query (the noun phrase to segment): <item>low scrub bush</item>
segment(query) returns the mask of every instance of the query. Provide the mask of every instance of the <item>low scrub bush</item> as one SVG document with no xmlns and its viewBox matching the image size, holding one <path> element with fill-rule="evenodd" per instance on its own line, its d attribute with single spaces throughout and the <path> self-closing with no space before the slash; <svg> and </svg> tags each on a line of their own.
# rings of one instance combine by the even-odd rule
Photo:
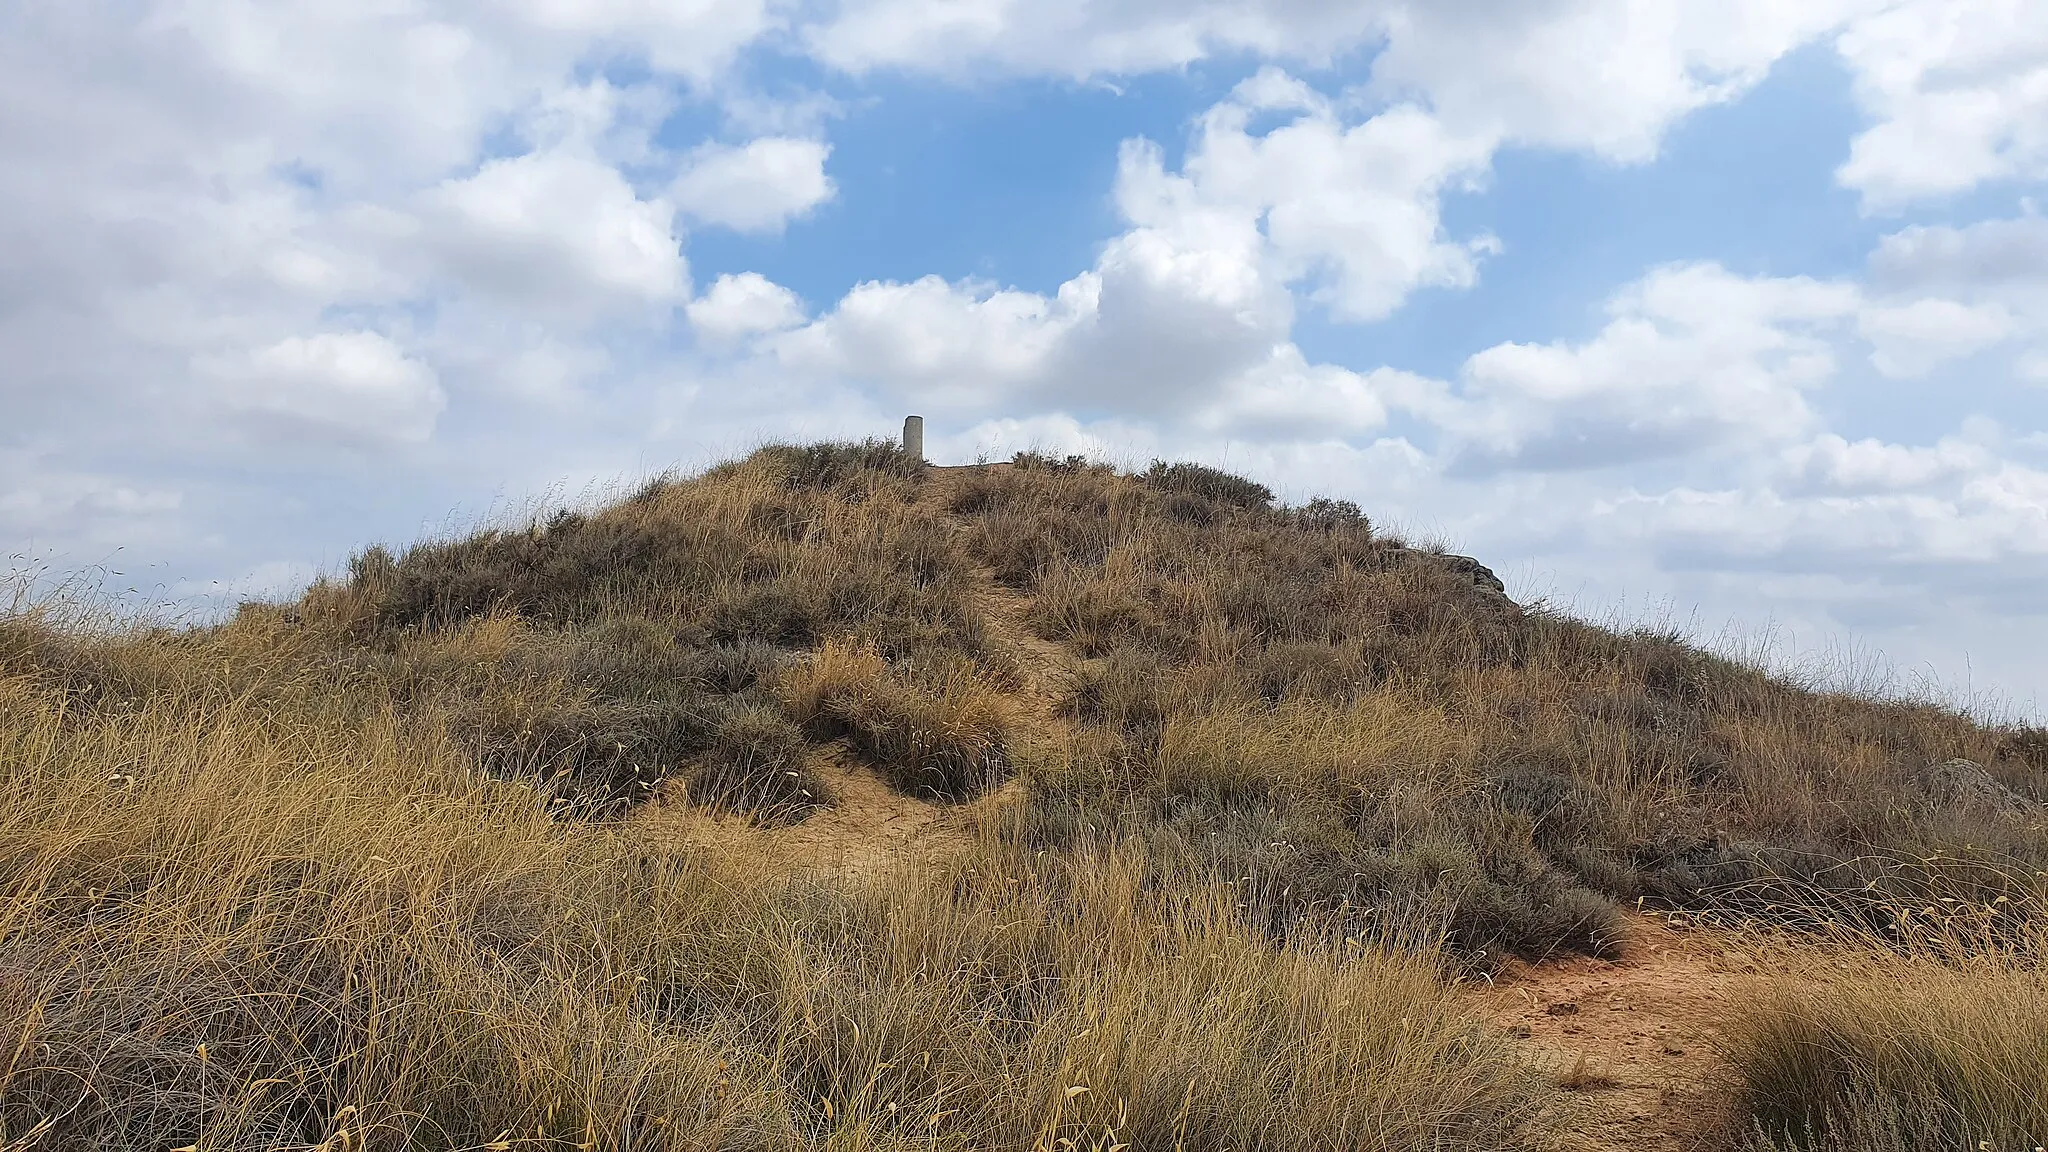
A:
<svg viewBox="0 0 2048 1152">
<path fill-rule="evenodd" d="M 1442 713 L 1376 698 L 1343 709 L 1312 702 L 1267 706 L 1216 701 L 1196 709 L 1197 692 L 1163 673 L 1125 664 L 1081 685 L 1073 708 L 1093 720 L 1062 744 L 1035 747 L 1024 767 L 1031 807 L 1015 832 L 1030 847 L 1064 850 L 1107 839 L 1186 869 L 1231 879 L 1263 928 L 1282 940 L 1306 931 L 1340 933 L 1426 951 L 1445 945 L 1482 970 L 1514 956 L 1539 957 L 1561 951 L 1611 954 L 1621 942 L 1621 918 L 1614 906 L 1547 854 L 1538 838 L 1538 820 L 1493 795 L 1463 767 L 1459 735 Z"/>
<path fill-rule="evenodd" d="M 1146 483 L 1159 491 L 1241 509 L 1258 509 L 1268 507 L 1273 499 L 1273 492 L 1263 485 L 1218 469 L 1194 463 L 1170 463 L 1156 460 L 1142 476 Z"/>
<path fill-rule="evenodd" d="M 864 441 L 825 442 L 806 445 L 775 445 L 762 449 L 756 457 L 778 472 L 786 483 L 794 487 L 829 488 L 855 480 L 875 476 L 913 480 L 923 476 L 928 466 L 925 461 L 907 453 L 898 442 L 882 439 L 869 439 Z"/>
<path fill-rule="evenodd" d="M 809 745 L 801 729 L 777 710 L 755 706 L 733 710 L 720 722 L 702 766 L 689 780 L 689 795 L 695 802 L 719 809 L 745 812 L 764 822 L 795 821 L 835 802 L 830 784 L 807 764 Z"/>
</svg>

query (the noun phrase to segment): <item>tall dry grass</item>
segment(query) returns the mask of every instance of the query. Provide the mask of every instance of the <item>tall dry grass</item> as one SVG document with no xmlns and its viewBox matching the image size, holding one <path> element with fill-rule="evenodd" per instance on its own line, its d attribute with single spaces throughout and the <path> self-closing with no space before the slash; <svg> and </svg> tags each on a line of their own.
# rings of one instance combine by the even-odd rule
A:
<svg viewBox="0 0 2048 1152">
<path fill-rule="evenodd" d="M 2007 900 L 1975 905 L 1954 899 L 1922 906 L 1894 906 L 1895 930 L 1879 938 L 1860 930 L 1835 933 L 1827 952 L 1811 953 L 1805 971 L 1776 978 L 1760 996 L 1738 1006 L 1725 1037 L 1743 1107 L 1752 1122 L 1750 1148 L 1850 1152 L 1905 1152 L 1910 1149 L 2032 1150 L 2048 1139 L 2048 974 L 2041 967 L 2048 943 L 2037 908 L 2016 908 Z"/>
<path fill-rule="evenodd" d="M 2031 816 L 2048 798 L 2048 766 L 2024 732 L 1998 732 L 1944 706 L 1819 690 L 1704 651 L 1677 635 L 1607 630 L 1541 607 L 1516 605 L 1475 561 L 1413 548 L 1377 532 L 1358 508 L 1329 501 L 1276 509 L 1260 488 L 1197 468 L 1163 466 L 1133 477 L 1083 462 L 1022 457 L 1012 467 L 964 476 L 944 494 L 974 558 L 1027 597 L 1034 629 L 1080 657 L 1080 681 L 1066 709 L 1087 731 L 1056 754 L 1044 780 L 1113 780 L 1111 787 L 1040 787 L 1037 835 L 1054 847 L 1069 828 L 1118 826 L 1136 838 L 1212 845 L 1210 864 L 1298 898 L 1299 910 L 1406 900 L 1420 874 L 1455 878 L 1430 890 L 1462 952 L 1538 956 L 1561 949 L 1598 950 L 1612 940 L 1610 903 L 1646 900 L 1772 917 L 1823 900 L 1876 926 L 1890 903 L 1942 885 L 1922 861 L 1966 856 L 1992 887 L 1940 894 L 1994 899 L 2000 876 L 2048 868 L 2048 822 Z M 1926 766 L 1960 756 L 1981 764 L 2019 805 L 1980 804 L 1929 785 Z M 1318 752 L 1286 746 L 1249 754 L 1249 744 L 1314 713 Z M 1411 734 L 1424 717 L 1439 718 L 1419 760 Z"/>
<path fill-rule="evenodd" d="M 1342 501 L 1279 509 L 1260 486 L 1194 465 L 1128 475 L 1073 459 L 940 477 L 883 444 L 775 447 L 693 478 L 664 478 L 617 505 L 356 558 L 348 577 L 198 631 L 125 630 L 44 605 L 0 619 L 0 963 L 0 1140 L 26 1147 L 381 1148 L 1524 1148 L 1542 1141 L 1546 1090 L 1496 1037 L 1462 1017 L 1441 971 L 1617 945 L 1616 901 L 1657 900 L 1840 932 L 1911 959 L 1805 996 L 1811 1027 L 1746 1048 L 1768 1140 L 1803 1140 L 1855 1100 L 1951 1100 L 1964 1127 L 1934 1128 L 1895 1108 L 1885 1132 L 2033 1132 L 1984 1086 L 2033 1073 L 2023 1046 L 1962 1030 L 2029 1016 L 2030 919 L 2009 911 L 2048 866 L 2048 743 L 1931 705 L 1812 691 L 1661 634 L 1615 632 L 1511 601 L 1476 562 L 1408 547 Z M 775 872 L 738 847 L 677 849 L 629 816 L 651 796 L 795 822 L 834 802 L 818 762 L 863 759 L 905 793 L 954 799 L 1016 774 L 1022 803 L 958 862 L 858 881 Z M 1922 949 L 1901 907 L 2007 908 L 1947 952 Z M 1020 620 L 1072 667 L 1062 700 L 1028 700 L 1013 636 Z M 1925 765 L 1959 755 L 1986 765 L 1993 802 L 1930 785 Z M 1854 1075 L 1807 1075 L 1798 1054 L 1825 1050 Z M 2003 950 L 2005 967 L 1953 979 L 1961 957 Z M 1917 1040 L 1887 1050 L 1865 1017 Z"/>
<path fill-rule="evenodd" d="M 474 751 L 398 692 L 263 613 L 207 633 L 79 640 L 18 617 L 0 624 L 0 763 L 0 1025 L 0 1138 L 17 1148 L 1204 1148 L 1512 1148 L 1540 1137 L 1545 1090 L 1503 1044 L 1460 1014 L 1430 959 L 1333 942 L 1275 948 L 1245 919 L 1235 892 L 1106 847 L 1053 859 L 992 841 L 945 871 L 888 875 L 870 884 L 766 873 L 745 852 L 673 849 L 620 822 L 563 821 L 550 790 L 483 772 Z M 84 668 L 99 682 L 151 686 L 111 704 L 80 686 Z"/>
<path fill-rule="evenodd" d="M 827 641 L 812 658 L 789 670 L 778 682 L 778 693 L 791 718 L 822 740 L 844 738 L 852 749 L 903 792 L 935 799 L 962 799 L 1004 779 L 1010 772 L 1009 742 L 1016 724 L 1016 706 L 968 661 L 949 654 L 892 668 L 872 647 Z"/>
</svg>

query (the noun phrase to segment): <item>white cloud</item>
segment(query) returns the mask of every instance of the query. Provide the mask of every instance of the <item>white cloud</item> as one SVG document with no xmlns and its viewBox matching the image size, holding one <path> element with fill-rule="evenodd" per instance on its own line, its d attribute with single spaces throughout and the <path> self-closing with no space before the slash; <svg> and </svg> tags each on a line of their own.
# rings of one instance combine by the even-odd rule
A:
<svg viewBox="0 0 2048 1152">
<path fill-rule="evenodd" d="M 1804 394 L 1832 376 L 1836 362 L 1828 332 L 1856 309 L 1859 294 L 1853 286 L 1796 278 L 1743 278 L 1711 263 L 1658 268 L 1609 303 L 1610 323 L 1584 343 L 1501 344 L 1470 356 L 1460 375 L 1464 407 L 1446 420 L 1462 441 L 1465 467 L 1582 470 L 1786 439 L 1812 431 L 1815 417 Z"/>
<path fill-rule="evenodd" d="M 1931 578 L 1950 581 L 1958 594 L 1976 584 L 1997 585 L 2025 573 L 2048 573 L 2048 474 L 1987 458 L 1972 469 L 1946 465 L 1947 484 L 1928 492 L 1910 484 L 1864 485 L 1864 491 L 1847 494 L 1788 495 L 1760 485 L 1709 492 L 1679 487 L 1657 495 L 1639 495 L 1615 506 L 1623 519 L 1678 562 L 1736 570 L 1763 567 L 1790 572 L 1857 577 L 1915 589 Z M 1911 471 L 1928 465 L 1892 448 L 1866 452 L 1870 462 L 1889 455 L 1891 467 Z M 1961 569 L 1961 565 L 1987 565 L 1975 574 Z"/>
<path fill-rule="evenodd" d="M 1188 425 L 1199 433 L 1239 441 L 1264 442 L 1348 440 L 1384 427 L 1388 423 L 1390 398 L 1396 403 L 1410 393 L 1435 389 L 1434 382 L 1387 367 L 1360 374 L 1334 365 L 1309 363 L 1292 344 L 1275 349 L 1270 359 L 1228 382 L 1217 400 L 1189 414 Z"/>
<path fill-rule="evenodd" d="M 201 372 L 226 385 L 226 399 L 237 408 L 367 440 L 425 441 L 447 402 L 433 371 L 379 333 L 358 331 L 289 338 L 240 355 L 207 357 L 200 362 Z"/>
<path fill-rule="evenodd" d="M 592 294 L 663 303 L 687 294 L 687 272 L 666 202 L 642 200 L 615 168 L 583 155 L 558 149 L 488 162 L 475 175 L 447 182 L 429 196 L 422 242 L 441 251 L 450 270 L 472 291 L 516 301 L 536 301 L 554 305 L 587 299 Z"/>
<path fill-rule="evenodd" d="M 1969 297 L 1990 294 L 2027 294 L 2048 297 L 2048 218 L 2028 214 L 2019 218 L 1982 220 L 1965 226 L 1912 226 L 1884 237 L 1870 259 L 1872 282 L 1878 289 L 1892 293 L 1933 292 Z"/>
<path fill-rule="evenodd" d="M 1867 207 L 1889 210 L 1922 199 L 1961 192 L 1990 180 L 2048 178 L 2048 23 L 2035 0 L 1905 0 L 1856 22 L 1837 41 L 1838 50 L 1855 75 L 1858 101 L 1876 123 L 1856 138 L 1837 178 L 1862 193 Z"/>
<path fill-rule="evenodd" d="M 1884 237 L 1870 259 L 1871 292 L 1880 299 L 1863 321 L 1866 337 L 1874 344 L 1876 366 L 1891 375 L 1916 375 L 1945 361 L 2009 343 L 2017 347 L 2017 375 L 2027 379 L 2030 366 L 2048 355 L 2048 220 L 2032 214 L 2015 218 L 1983 220 L 1964 226 L 1913 226 Z"/>
<path fill-rule="evenodd" d="M 971 284 L 956 286 L 930 275 L 912 283 L 870 282 L 855 286 L 828 315 L 775 339 L 772 347 L 777 361 L 800 371 L 868 383 L 886 393 L 944 409 L 988 406 L 1045 384 L 1060 348 L 1075 327 L 1094 319 L 1093 277 L 1071 280 L 1054 299 L 1019 291 L 991 291 Z"/>
<path fill-rule="evenodd" d="M 1352 3 L 1303 3 L 1275 0 L 1181 4 L 1100 4 L 1074 0 L 853 0 L 804 33 L 820 60 L 849 72 L 899 68 L 976 78 L 989 71 L 1084 78 L 1133 74 L 1241 54 L 1321 66 L 1344 54 L 1379 50 L 1371 66 L 1372 91 L 1394 103 L 1413 98 L 1429 108 L 1457 135 L 1588 150 L 1620 162 L 1650 158 L 1669 125 L 1702 106 L 1729 100 L 1759 82 L 1776 60 L 1885 0 L 1671 0 L 1662 4 L 1623 0 L 1366 0 Z"/>
<path fill-rule="evenodd" d="M 1329 102 L 1297 80 L 1270 68 L 1247 81 L 1200 119 L 1197 136 L 1179 176 L 1163 173 L 1157 150 L 1127 152 L 1119 181 L 1120 200 L 1133 222 L 1156 228 L 1177 228 L 1182 217 L 1219 215 L 1263 224 L 1275 271 L 1284 279 L 1313 279 L 1317 297 L 1346 319 L 1378 319 L 1389 313 L 1416 287 L 1468 287 L 1477 276 L 1476 256 L 1498 247 L 1488 235 L 1458 243 L 1441 236 L 1439 200 L 1446 187 L 1469 183 L 1486 170 L 1494 141 L 1456 135 L 1423 109 L 1401 105 L 1347 127 Z M 1249 130 L 1255 115 L 1285 113 L 1288 121 L 1258 135 Z"/>
<path fill-rule="evenodd" d="M 1945 437 L 1933 446 L 1919 447 L 1892 444 L 1871 437 L 1851 442 L 1831 432 L 1785 450 L 1783 456 L 1789 490 L 1795 493 L 1869 493 L 1913 490 L 1982 473 L 1996 465 L 1996 457 L 1986 446 L 1957 437 Z"/>
<path fill-rule="evenodd" d="M 2014 317 L 2001 305 L 1994 303 L 1972 306 L 1949 300 L 1929 297 L 1903 304 L 1866 308 L 1858 318 L 1859 331 L 1874 347 L 1872 362 L 1886 376 L 1897 378 L 1922 376 L 1948 360 L 1964 357 L 2001 342 L 2015 330 Z"/>
<path fill-rule="evenodd" d="M 687 315 L 698 333 L 715 344 L 726 344 L 748 336 L 784 330 L 802 324 L 805 310 L 795 293 L 757 273 L 722 274 L 704 295 L 687 306 Z"/>
<path fill-rule="evenodd" d="M 741 146 L 707 145 L 694 151 L 670 192 L 678 206 L 697 220 L 745 232 L 774 232 L 832 198 L 836 187 L 823 170 L 830 148 L 818 140 L 783 137 L 761 137 Z"/>
<path fill-rule="evenodd" d="M 1879 0 L 1673 0 L 1663 3 L 1599 0 L 1458 0 L 1389 5 L 1386 50 L 1373 64 L 1373 87 L 1386 94 L 1419 93 L 1454 130 L 1537 145 L 1588 150 L 1614 161 L 1637 162 L 1652 158 L 1666 129 L 1693 110 L 1732 99 L 1759 82 L 1778 58 L 1836 27 L 1847 15 L 1875 7 Z"/>
<path fill-rule="evenodd" d="M 637 56 L 658 72 L 680 75 L 702 85 L 720 78 L 743 47 L 783 27 L 782 5 L 766 0 L 518 0 L 501 8 L 548 36 L 593 50 Z M 493 11 L 490 6 L 476 5 L 483 12 Z"/>
<path fill-rule="evenodd" d="M 883 68 L 909 68 L 965 77 L 991 67 L 1011 73 L 1042 73 L 1078 78 L 1176 68 L 1218 54 L 1241 53 L 1321 62 L 1371 40 L 1381 28 L 1386 6 L 1369 0 L 1357 3 L 1300 3 L 1287 0 L 1199 0 L 1185 4 L 1107 4 L 1073 0 L 856 0 L 840 5 L 833 18 L 804 32 L 814 54 L 831 66 L 856 73 Z"/>
</svg>

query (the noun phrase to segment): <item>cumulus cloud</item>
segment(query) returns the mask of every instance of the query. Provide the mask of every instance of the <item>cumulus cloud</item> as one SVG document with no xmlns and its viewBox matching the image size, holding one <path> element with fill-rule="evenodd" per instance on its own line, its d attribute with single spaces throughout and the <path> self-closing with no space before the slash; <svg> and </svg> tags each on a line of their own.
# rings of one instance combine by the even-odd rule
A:
<svg viewBox="0 0 2048 1152">
<path fill-rule="evenodd" d="M 1990 303 L 1974 306 L 1939 298 L 1923 298 L 1909 303 L 1868 308 L 1858 320 L 1860 332 L 1873 346 L 1872 363 L 1886 376 L 1900 378 L 1922 376 L 1944 362 L 1966 356 L 2001 342 L 2015 330 L 2015 320 L 2002 304 Z"/>
<path fill-rule="evenodd" d="M 1460 0 L 1451 3 L 1383 0 L 1344 4 L 1299 4 L 1278 0 L 1170 5 L 1088 3 L 1081 0 L 946 2 L 942 0 L 849 0 L 829 20 L 804 32 L 814 52 L 827 63 L 856 74 L 884 67 L 973 76 L 987 69 L 1085 78 L 1181 67 L 1202 60 L 1242 54 L 1319 66 L 1350 52 L 1372 52 L 1371 89 L 1388 102 L 1419 101 L 1460 135 L 1587 150 L 1624 163 L 1648 159 L 1671 124 L 1700 107 L 1732 99 L 1761 80 L 1776 59 L 1881 6 L 1884 0 L 1679 0 L 1655 5 L 1618 0 Z"/>
<path fill-rule="evenodd" d="M 1635 163 L 1653 157 L 1667 128 L 1700 107 L 1731 100 L 1762 80 L 1775 60 L 1833 29 L 1851 15 L 1874 8 L 1879 0 L 1810 0 L 1792 5 L 1774 0 L 1685 0 L 1650 5 L 1617 0 L 1459 0 L 1451 3 L 1404 3 L 1387 5 L 1385 50 L 1373 64 L 1373 86 L 1385 94 L 1419 93 L 1438 115 L 1461 132 L 1496 135 L 1519 143 L 1587 150 L 1612 160 Z"/>
<path fill-rule="evenodd" d="M 2048 218 L 2028 215 L 2016 218 L 1983 220 L 1960 227 L 1949 225 L 1914 225 L 1884 237 L 1870 259 L 1872 281 L 1879 289 L 1893 292 L 1940 291 L 1958 294 L 2019 293 L 2048 295 Z"/>
<path fill-rule="evenodd" d="M 704 295 L 687 306 L 687 314 L 692 324 L 701 335 L 716 344 L 728 344 L 744 337 L 796 327 L 804 318 L 803 306 L 795 293 L 757 273 L 722 274 Z"/>
<path fill-rule="evenodd" d="M 1916 490 L 1986 472 L 1997 465 L 1996 455 L 1983 445 L 1957 436 L 1945 437 L 1932 446 L 1902 446 L 1869 437 L 1853 442 L 1830 432 L 1785 450 L 1782 458 L 1787 474 L 1786 490 L 1796 493 L 1872 493 Z"/>
<path fill-rule="evenodd" d="M 2032 214 L 2014 218 L 1982 220 L 1968 225 L 1915 225 L 1885 236 L 1870 259 L 1870 288 L 1876 302 L 1862 325 L 1875 350 L 1874 363 L 1890 376 L 1920 375 L 1947 361 L 2006 344 L 2019 348 L 2018 370 L 2022 378 L 2048 351 L 2048 220 Z"/>
<path fill-rule="evenodd" d="M 1838 38 L 1837 49 L 1855 75 L 1858 102 L 1875 123 L 1856 138 L 1837 178 L 1862 194 L 1867 207 L 1886 211 L 1919 200 L 1965 191 L 1991 180 L 2048 178 L 2048 23 L 2033 0 L 1906 0 L 1857 21 Z"/>
<path fill-rule="evenodd" d="M 833 197 L 836 188 L 823 169 L 830 149 L 818 140 L 785 137 L 762 137 L 741 146 L 707 145 L 694 152 L 670 191 L 677 205 L 696 220 L 745 232 L 775 232 Z"/>
<path fill-rule="evenodd" d="M 1200 434 L 1251 442 L 1276 442 L 1332 439 L 1341 441 L 1376 432 L 1389 423 L 1390 405 L 1399 405 L 1417 395 L 1437 391 L 1437 384 L 1417 375 L 1383 367 L 1364 374 L 1328 364 L 1310 363 L 1293 344 L 1276 348 L 1269 359 L 1227 382 L 1219 397 L 1190 413 L 1189 428 Z"/>
<path fill-rule="evenodd" d="M 379 333 L 360 331 L 289 338 L 242 354 L 206 357 L 200 361 L 200 372 L 224 385 L 225 398 L 236 408 L 366 440 L 425 441 L 447 401 L 433 370 Z"/>
<path fill-rule="evenodd" d="M 488 162 L 473 175 L 445 182 L 428 195 L 418 234 L 402 238 L 440 251 L 447 269 L 471 292 L 554 306 L 606 297 L 664 303 L 687 293 L 687 270 L 666 203 L 640 199 L 617 169 L 584 155 L 557 149 Z"/>
<path fill-rule="evenodd" d="M 825 317 L 775 340 L 772 353 L 782 365 L 801 372 L 862 382 L 894 396 L 945 409 L 986 406 L 1045 385 L 1062 345 L 1076 327 L 1093 319 L 1098 301 L 1094 276 L 1069 281 L 1054 298 L 1013 290 L 996 291 L 972 284 L 955 285 L 930 275 L 910 283 L 870 282 L 857 285 Z"/>
<path fill-rule="evenodd" d="M 1790 495 L 1762 486 L 1706 491 L 1684 488 L 1633 497 L 1620 506 L 1624 519 L 1634 520 L 1653 546 L 1677 562 L 1729 570 L 1748 567 L 1873 580 L 1900 590 L 1923 590 L 1928 579 L 1953 581 L 1959 592 L 1973 584 L 2004 585 L 2024 573 L 2048 574 L 2048 550 L 2041 534 L 2048 526 L 2048 474 L 2011 464 L 1990 462 L 1975 470 L 1954 472 L 1943 491 L 1872 491 L 1840 496 Z M 1987 566 L 1974 574 L 1961 568 L 1963 564 Z"/>
<path fill-rule="evenodd" d="M 444 511 L 487 470 L 505 484 L 543 486 L 590 451 L 567 435 L 562 401 L 645 372 L 650 347 L 690 290 L 674 208 L 663 191 L 680 158 L 653 130 L 772 22 L 764 4 L 380 5 L 205 0 L 140 8 L 93 1 L 9 7 L 0 17 L 0 329 L 1 392 L 17 454 L 0 464 L 0 489 L 40 497 L 0 509 L 0 531 L 78 560 L 119 530 L 212 577 L 243 566 L 254 537 L 314 556 L 389 523 L 416 524 L 420 501 Z M 178 492 L 179 502 L 142 518 L 65 493 Z M 515 453 L 490 448 L 545 417 L 556 432 Z M 365 455 L 433 465 L 358 476 Z M 606 65 L 624 57 L 631 85 L 605 79 Z M 595 431 L 617 404 L 577 415 Z M 427 437 L 443 451 L 411 453 Z"/>
<path fill-rule="evenodd" d="M 658 73 L 679 75 L 701 85 L 721 77 L 743 47 L 784 27 L 784 17 L 770 0 L 683 0 L 679 2 L 650 3 L 646 0 L 515 0 L 500 7 L 508 16 L 558 42 L 580 46 L 586 53 L 611 52 L 637 57 Z"/>
<path fill-rule="evenodd" d="M 1403 104 L 1347 126 L 1329 100 L 1292 77 L 1269 68 L 1245 82 L 1202 117 L 1194 144 L 1178 176 L 1163 172 L 1157 150 L 1127 151 L 1118 200 L 1133 221 L 1155 228 L 1175 228 L 1183 217 L 1224 215 L 1263 223 L 1274 269 L 1284 280 L 1314 279 L 1316 297 L 1347 319 L 1381 319 L 1419 286 L 1465 287 L 1476 278 L 1478 257 L 1498 247 L 1491 235 L 1456 242 L 1442 236 L 1439 199 L 1448 186 L 1470 185 L 1486 169 L 1495 143 L 1489 138 L 1458 135 L 1421 108 Z M 1260 134 L 1249 130 L 1254 116 L 1287 115 L 1287 121 Z"/>
<path fill-rule="evenodd" d="M 1472 355 L 1461 372 L 1462 407 L 1448 418 L 1467 468 L 1556 470 L 1604 467 L 1796 436 L 1812 430 L 1815 418 L 1805 393 L 1831 376 L 1837 360 L 1827 332 L 1855 311 L 1860 297 L 1854 286 L 1803 278 L 1745 278 L 1705 262 L 1657 269 L 1609 303 L 1610 322 L 1593 338 L 1581 343 L 1501 344 Z"/>
<path fill-rule="evenodd" d="M 1286 379 L 1337 405 L 1335 419 L 1355 428 L 1379 423 L 1378 402 L 1351 372 L 1307 366 L 1289 340 L 1295 305 L 1288 285 L 1302 281 L 1340 317 L 1383 317 L 1418 287 L 1468 285 L 1492 238 L 1448 239 L 1442 233 L 1438 201 L 1446 186 L 1484 168 L 1491 143 L 1454 138 L 1423 111 L 1405 105 L 1348 125 L 1331 101 L 1285 73 L 1268 70 L 1253 76 L 1198 120 L 1195 137 L 1179 170 L 1168 170 L 1161 147 L 1139 139 L 1121 148 L 1113 197 L 1129 228 L 1106 244 L 1095 264 L 1048 295 L 926 277 L 910 283 L 862 283 L 812 324 L 775 338 L 774 353 L 786 368 L 856 381 L 928 407 L 963 411 L 992 403 L 1111 405 L 1137 414 L 1195 413 L 1224 395 L 1278 419 L 1298 420 L 1307 403 L 1277 397 Z M 1279 125 L 1254 133 L 1253 119 L 1282 116 Z"/>
<path fill-rule="evenodd" d="M 1184 5 L 1102 4 L 1079 0 L 974 0 L 968 3 L 943 3 L 932 0 L 854 0 L 841 5 L 829 20 L 804 32 L 812 51 L 829 65 L 856 73 L 883 68 L 903 68 L 962 75 L 990 66 L 1016 73 L 1046 73 L 1077 78 L 1175 68 L 1221 53 L 1242 53 L 1325 62 L 1335 53 L 1369 42 L 1384 24 L 1385 4 L 1302 4 L 1276 0 L 1202 0 Z"/>
</svg>

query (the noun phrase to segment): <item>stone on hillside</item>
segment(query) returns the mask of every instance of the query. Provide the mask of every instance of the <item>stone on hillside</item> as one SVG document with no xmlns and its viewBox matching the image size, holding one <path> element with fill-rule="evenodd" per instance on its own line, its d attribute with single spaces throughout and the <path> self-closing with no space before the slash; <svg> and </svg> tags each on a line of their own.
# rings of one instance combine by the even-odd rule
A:
<svg viewBox="0 0 2048 1152">
<path fill-rule="evenodd" d="M 1982 765 L 1967 759 L 1956 758 L 1927 765 L 1916 774 L 1915 781 L 1922 791 L 1939 802 L 2017 814 L 2032 814 L 2041 807 L 2023 797 L 1993 777 Z"/>
</svg>

